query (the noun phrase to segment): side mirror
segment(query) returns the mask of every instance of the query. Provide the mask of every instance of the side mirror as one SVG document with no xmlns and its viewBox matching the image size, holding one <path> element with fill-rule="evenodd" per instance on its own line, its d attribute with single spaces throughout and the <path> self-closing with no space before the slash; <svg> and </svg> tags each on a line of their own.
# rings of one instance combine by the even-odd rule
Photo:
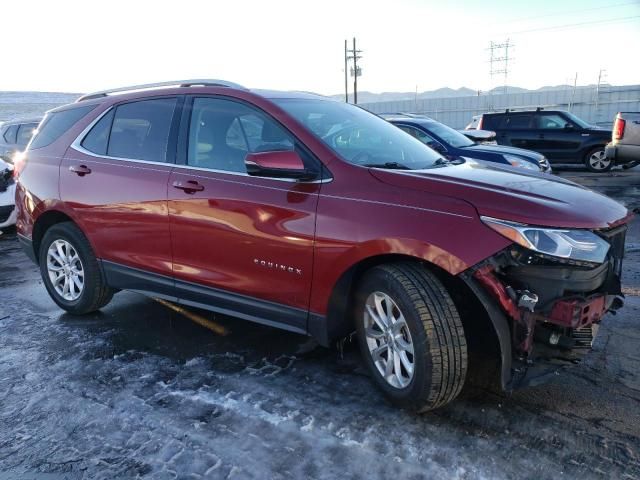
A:
<svg viewBox="0 0 640 480">
<path fill-rule="evenodd" d="M 570 123 L 566 123 L 564 127 L 565 130 L 574 130 L 574 126 Z"/>
<path fill-rule="evenodd" d="M 307 170 L 300 156 L 294 151 L 286 150 L 288 151 L 275 151 L 248 153 L 245 158 L 245 164 L 248 175 L 273 178 L 288 178 L 300 180 L 311 180 L 315 178 L 316 174 Z"/>
</svg>

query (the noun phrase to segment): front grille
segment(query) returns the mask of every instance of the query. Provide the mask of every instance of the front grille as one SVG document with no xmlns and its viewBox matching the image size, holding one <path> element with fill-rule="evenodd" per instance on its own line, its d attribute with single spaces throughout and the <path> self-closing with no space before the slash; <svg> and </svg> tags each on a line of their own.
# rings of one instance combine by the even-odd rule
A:
<svg viewBox="0 0 640 480">
<path fill-rule="evenodd" d="M 13 204 L 8 206 L 0 206 L 0 223 L 7 221 L 14 208 Z"/>
<path fill-rule="evenodd" d="M 575 329 L 571 333 L 571 337 L 573 341 L 573 349 L 590 349 L 597 331 L 598 326 L 596 323 L 591 325 Z"/>
</svg>

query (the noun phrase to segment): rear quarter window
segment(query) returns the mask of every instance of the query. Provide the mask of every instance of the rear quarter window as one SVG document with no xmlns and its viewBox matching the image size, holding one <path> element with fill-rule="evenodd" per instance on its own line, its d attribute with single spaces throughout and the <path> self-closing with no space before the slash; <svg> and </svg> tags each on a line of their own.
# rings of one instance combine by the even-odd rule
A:
<svg viewBox="0 0 640 480">
<path fill-rule="evenodd" d="M 29 148 L 33 150 L 44 147 L 49 145 L 58 139 L 76 123 L 98 105 L 87 105 L 84 106 L 72 108 L 47 114 L 31 143 Z"/>
<path fill-rule="evenodd" d="M 16 137 L 18 129 L 18 125 L 8 125 L 4 131 L 2 140 L 7 143 L 10 144 L 14 144 L 16 140 Z"/>
<path fill-rule="evenodd" d="M 483 115 L 482 122 L 482 129 L 487 130 L 494 130 L 499 128 L 500 120 L 505 116 L 501 115 Z"/>
</svg>

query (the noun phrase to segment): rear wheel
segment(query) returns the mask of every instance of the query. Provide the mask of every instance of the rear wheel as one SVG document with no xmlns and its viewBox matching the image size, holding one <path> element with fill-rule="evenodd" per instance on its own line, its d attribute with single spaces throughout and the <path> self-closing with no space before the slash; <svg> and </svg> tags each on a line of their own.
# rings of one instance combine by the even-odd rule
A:
<svg viewBox="0 0 640 480">
<path fill-rule="evenodd" d="M 598 173 L 605 172 L 609 171 L 612 167 L 613 163 L 612 159 L 607 158 L 605 154 L 605 149 L 602 145 L 602 147 L 596 147 L 589 150 L 585 156 L 584 161 L 585 165 L 589 171 Z"/>
<path fill-rule="evenodd" d="M 442 406 L 453 400 L 460 392 L 464 383 L 467 369 L 467 346 L 460 317 L 450 296 L 440 281 L 422 265 L 406 262 L 375 267 L 366 274 L 357 291 L 356 302 L 356 316 L 358 339 L 362 354 L 375 381 L 392 403 L 411 410 L 422 412 Z"/>
<path fill-rule="evenodd" d="M 64 222 L 52 226 L 45 234 L 40 245 L 39 260 L 41 274 L 46 288 L 52 299 L 62 308 L 70 313 L 77 314 L 84 314 L 96 311 L 107 304 L 112 298 L 114 291 L 106 285 L 102 271 L 87 239 L 77 226 L 70 222 Z"/>
</svg>

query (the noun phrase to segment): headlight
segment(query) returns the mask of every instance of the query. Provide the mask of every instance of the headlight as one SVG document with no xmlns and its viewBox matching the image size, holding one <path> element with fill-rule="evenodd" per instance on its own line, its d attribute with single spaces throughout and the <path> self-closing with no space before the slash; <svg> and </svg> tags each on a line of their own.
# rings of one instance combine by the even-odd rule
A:
<svg viewBox="0 0 640 480">
<path fill-rule="evenodd" d="M 514 167 L 518 167 L 536 171 L 540 171 L 541 170 L 540 166 L 534 163 L 517 156 L 506 154 L 502 155 L 508 163 Z"/>
<path fill-rule="evenodd" d="M 610 246 L 605 240 L 588 230 L 549 228 L 542 228 L 481 216 L 482 221 L 488 226 L 505 237 L 526 248 L 543 254 L 566 259 L 597 263 L 603 263 L 605 259 Z"/>
</svg>

